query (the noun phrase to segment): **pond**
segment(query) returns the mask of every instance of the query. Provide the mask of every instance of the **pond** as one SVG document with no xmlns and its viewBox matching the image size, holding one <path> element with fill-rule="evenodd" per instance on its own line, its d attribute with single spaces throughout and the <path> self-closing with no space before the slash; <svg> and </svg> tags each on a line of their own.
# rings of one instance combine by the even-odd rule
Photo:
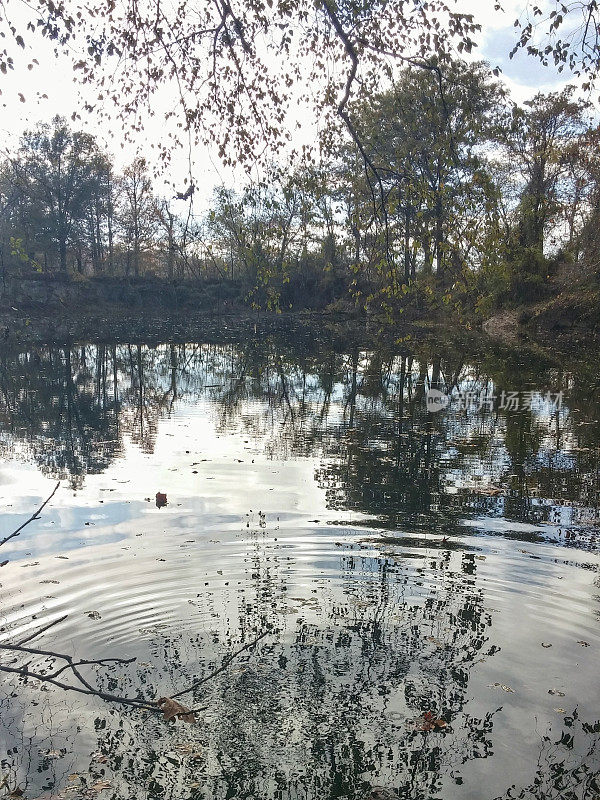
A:
<svg viewBox="0 0 600 800">
<path fill-rule="evenodd" d="M 0 352 L 0 495 L 3 506 L 0 540 L 16 529 L 59 487 L 38 518 L 0 548 L 0 644 L 20 643 L 53 622 L 30 642 L 37 655 L 0 649 L 0 664 L 49 676 L 64 664 L 46 652 L 66 653 L 77 660 L 121 659 L 79 668 L 90 685 L 113 695 L 150 700 L 177 694 L 218 668 L 228 656 L 263 635 L 217 674 L 179 699 L 196 712 L 194 724 L 75 692 L 21 674 L 3 672 L 0 685 L 0 793 L 29 798 L 334 798 L 548 798 L 596 800 L 600 794 L 600 729 L 599 680 L 600 389 L 593 363 L 568 364 L 543 354 L 407 340 L 387 348 L 296 333 L 293 328 L 276 333 L 164 344 L 88 343 L 7 347 Z M 69 668 L 59 681 L 81 686 Z M 432 389 L 449 399 L 434 407 Z"/>
</svg>

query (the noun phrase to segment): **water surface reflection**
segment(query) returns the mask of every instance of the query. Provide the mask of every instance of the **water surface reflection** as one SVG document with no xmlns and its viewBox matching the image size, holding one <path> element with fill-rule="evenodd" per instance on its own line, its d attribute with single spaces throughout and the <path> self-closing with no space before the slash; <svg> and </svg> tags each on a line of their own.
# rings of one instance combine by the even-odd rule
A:
<svg viewBox="0 0 600 800">
<path fill-rule="evenodd" d="M 0 478 L 4 511 L 0 537 L 20 525 L 59 477 L 64 485 L 42 518 L 1 549 L 2 638 L 12 641 L 50 619 L 69 615 L 43 637 L 43 646 L 82 657 L 137 656 L 135 664 L 100 669 L 93 679 L 110 690 L 153 698 L 174 692 L 267 626 L 271 633 L 191 700 L 208 708 L 197 726 L 169 725 L 154 715 L 122 709 L 5 675 L 0 692 L 0 754 L 7 787 L 20 786 L 26 797 L 203 798 L 362 798 L 378 785 L 402 798 L 595 798 L 599 795 L 598 628 L 600 607 L 598 569 L 598 410 L 587 366 L 566 368 L 523 353 L 476 354 L 432 344 L 396 347 L 390 352 L 307 344 L 291 335 L 220 344 L 39 346 L 23 353 L 5 348 L 0 354 L 0 440 L 4 458 Z M 516 410 L 426 412 L 425 394 L 430 387 L 459 391 L 564 393 L 560 411 L 540 401 Z M 418 722 L 427 711 L 447 722 L 446 727 L 427 733 Z M 155 492 L 167 492 L 169 505 L 156 509 Z"/>
</svg>

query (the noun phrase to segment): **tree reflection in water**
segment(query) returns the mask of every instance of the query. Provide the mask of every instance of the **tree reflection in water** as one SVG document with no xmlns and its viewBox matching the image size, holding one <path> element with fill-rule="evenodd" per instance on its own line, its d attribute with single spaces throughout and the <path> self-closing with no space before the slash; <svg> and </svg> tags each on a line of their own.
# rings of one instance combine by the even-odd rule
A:
<svg viewBox="0 0 600 800">
<path fill-rule="evenodd" d="M 523 521 L 540 519 L 548 510 L 534 500 L 536 496 L 574 502 L 596 509 L 599 498 L 597 426 L 587 425 L 599 407 L 586 398 L 586 376 L 550 369 L 548 364 L 506 360 L 501 369 L 493 358 L 469 362 L 468 356 L 448 348 L 442 354 L 422 345 L 411 353 L 384 354 L 358 350 L 341 353 L 266 337 L 238 345 L 87 345 L 75 347 L 38 347 L 22 353 L 4 347 L 0 353 L 0 420 L 5 451 L 18 448 L 48 475 L 81 483 L 86 473 L 101 473 L 130 440 L 147 453 L 153 452 L 159 418 L 172 412 L 177 403 L 190 403 L 203 396 L 214 400 L 222 430 L 242 425 L 248 432 L 265 437 L 265 449 L 275 457 L 322 453 L 323 465 L 316 478 L 329 491 L 332 508 L 352 508 L 394 520 L 397 514 L 444 513 L 458 509 L 501 513 Z M 533 409 L 427 414 L 424 393 L 430 387 L 492 393 L 499 397 L 502 390 L 564 393 L 565 407 L 554 415 Z M 489 484 L 507 489 L 496 497 L 485 491 Z"/>
<path fill-rule="evenodd" d="M 482 591 L 475 586 L 473 554 L 447 552 L 416 567 L 390 558 L 378 560 L 358 554 L 344 558 L 339 587 L 330 591 L 324 583 L 322 600 L 287 597 L 285 558 L 272 566 L 260 558 L 250 564 L 245 601 L 237 608 L 239 635 L 248 637 L 269 622 L 281 630 L 244 663 L 233 666 L 195 702 L 209 703 L 200 728 L 171 728 L 158 718 L 97 706 L 95 725 L 104 768 L 112 772 L 119 797 L 361 797 L 374 781 L 392 787 L 403 796 L 428 798 L 440 791 L 443 779 L 460 783 L 462 764 L 491 754 L 494 708 L 478 720 L 464 711 L 472 665 L 495 652 L 488 640 L 491 615 L 483 609 Z M 133 692 L 141 686 L 145 696 L 157 697 L 161 686 L 182 684 L 181 675 L 194 668 L 198 652 L 223 651 L 224 640 L 215 632 L 212 641 L 156 638 L 150 648 L 152 670 L 139 666 L 126 673 L 119 667 L 108 681 L 107 690 Z M 419 731 L 418 717 L 429 710 L 450 724 L 437 734 Z M 286 627 L 284 612 L 297 605 L 298 625 Z M 67 734 L 63 747 L 67 750 L 77 745 Z M 20 752 L 6 759 L 5 768 L 19 760 Z M 37 769 L 46 771 L 42 758 Z"/>
<path fill-rule="evenodd" d="M 481 701 L 478 716 L 467 710 L 473 666 L 494 656 L 492 614 L 486 608 L 474 552 L 459 542 L 434 551 L 395 549 L 393 536 L 376 551 L 366 543 L 340 550 L 338 574 L 314 580 L 309 596 L 293 593 L 286 549 L 266 551 L 260 525 L 246 559 L 243 587 L 226 600 L 205 593 L 189 600 L 215 624 L 191 639 L 157 631 L 140 641 L 137 667 L 110 670 L 106 687 L 156 697 L 206 669 L 230 647 L 271 624 L 274 634 L 256 652 L 221 675 L 194 703 L 210 705 L 201 725 L 169 727 L 160 718 L 64 699 L 51 701 L 29 685 L 0 697 L 3 740 L 22 741 L 2 758 L 2 772 L 24 776 L 33 787 L 65 790 L 71 762 L 44 756 L 57 740 L 66 751 L 98 751 L 90 763 L 90 776 L 110 775 L 114 798 L 362 798 L 378 783 L 403 798 L 459 797 L 465 769 L 476 759 L 495 759 L 494 722 L 503 702 L 493 691 Z M 352 342 L 344 352 L 268 336 L 239 344 L 211 344 L 38 346 L 26 352 L 0 350 L 0 420 L 3 449 L 34 461 L 45 474 L 81 485 L 87 474 L 101 473 L 132 444 L 152 454 L 160 419 L 187 405 L 210 399 L 208 409 L 220 431 L 239 430 L 256 438 L 270 457 L 311 456 L 319 461 L 314 480 L 326 491 L 330 512 L 355 510 L 363 524 L 413 533 L 435 531 L 452 538 L 466 517 L 493 516 L 525 522 L 550 521 L 568 513 L 559 535 L 569 537 L 570 526 L 598 519 L 598 427 L 583 424 L 596 416 L 599 406 L 586 399 L 586 372 L 566 372 L 545 362 L 470 355 L 445 346 L 423 344 L 389 353 L 364 351 Z M 543 738 L 539 765 L 532 765 L 532 786 L 514 786 L 503 797 L 593 800 L 599 792 L 596 778 L 598 725 L 579 720 L 576 711 L 564 719 L 563 735 Z M 427 414 L 424 393 L 429 389 L 565 391 L 565 410 L 552 415 L 542 408 Z M 78 743 L 75 721 L 82 715 L 94 714 L 96 742 Z M 429 710 L 449 724 L 436 732 L 419 731 L 418 717 Z M 27 705 L 34 696 L 42 711 Z"/>
</svg>

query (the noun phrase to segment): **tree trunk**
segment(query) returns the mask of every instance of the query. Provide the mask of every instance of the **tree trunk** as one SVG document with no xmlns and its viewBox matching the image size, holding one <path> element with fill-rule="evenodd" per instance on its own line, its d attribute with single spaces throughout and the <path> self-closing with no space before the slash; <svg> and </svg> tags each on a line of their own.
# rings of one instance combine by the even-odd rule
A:
<svg viewBox="0 0 600 800">
<path fill-rule="evenodd" d="M 435 215 L 435 243 L 436 265 L 436 273 L 438 278 L 442 280 L 444 271 L 443 252 L 443 211 L 442 200 L 438 189 L 438 195 L 436 200 Z"/>
<path fill-rule="evenodd" d="M 431 246 L 431 242 L 428 236 L 425 236 L 422 244 L 424 253 L 424 274 L 428 275 L 432 275 L 433 263 L 433 258 Z"/>
<path fill-rule="evenodd" d="M 67 248 L 66 237 L 61 236 L 59 240 L 59 247 L 60 269 L 63 273 L 67 271 Z"/>
<path fill-rule="evenodd" d="M 168 250 L 167 259 L 168 279 L 171 283 L 174 278 L 174 256 L 175 252 L 174 243 L 174 234 L 173 230 L 174 224 L 173 216 L 168 212 Z"/>
<path fill-rule="evenodd" d="M 411 276 L 411 271 L 410 234 L 410 211 L 407 207 L 405 214 L 404 248 L 404 273 L 405 283 L 409 283 Z"/>
<path fill-rule="evenodd" d="M 111 179 L 111 173 L 109 168 L 108 178 L 107 197 L 108 197 L 107 214 L 108 244 L 108 269 L 111 276 L 114 272 L 114 261 L 113 238 L 113 210 L 114 206 L 113 201 L 113 187 Z"/>
</svg>

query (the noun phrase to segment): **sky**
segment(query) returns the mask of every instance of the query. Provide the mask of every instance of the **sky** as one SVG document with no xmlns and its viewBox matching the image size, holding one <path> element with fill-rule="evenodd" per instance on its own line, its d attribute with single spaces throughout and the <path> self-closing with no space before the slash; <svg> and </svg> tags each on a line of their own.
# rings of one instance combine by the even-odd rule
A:
<svg viewBox="0 0 600 800">
<path fill-rule="evenodd" d="M 68 118 L 81 108 L 80 87 L 75 83 L 71 59 L 65 56 L 55 58 L 51 42 L 36 38 L 35 55 L 40 65 L 28 71 L 27 64 L 32 55 L 16 50 L 14 71 L 0 76 L 0 149 L 15 147 L 21 132 L 41 121 L 49 121 L 57 112 Z M 456 11 L 473 14 L 482 27 L 474 57 L 488 60 L 492 67 L 498 66 L 514 100 L 521 103 L 540 91 L 556 90 L 568 82 L 551 67 L 545 67 L 522 51 L 511 60 L 508 55 L 518 35 L 514 20 L 523 16 L 528 3 L 523 0 L 503 0 L 503 12 L 494 10 L 495 0 L 456 0 Z M 95 134 L 103 147 L 114 155 L 117 168 L 121 169 L 140 153 L 152 161 L 153 149 L 165 135 L 163 122 L 156 117 L 147 121 L 143 133 L 132 143 L 126 143 L 116 121 L 113 128 L 82 111 L 82 119 L 76 126 Z M 198 211 L 208 208 L 215 185 L 237 186 L 244 176 L 223 167 L 216 153 L 205 147 L 197 146 L 191 151 L 192 171 L 196 187 L 193 207 Z M 172 184 L 181 189 L 190 171 L 187 150 L 182 149 L 173 159 L 167 174 L 154 183 L 158 193 L 168 195 L 173 191 Z M 295 108 L 293 122 L 303 126 L 294 133 L 294 143 L 309 141 L 314 137 L 315 123 L 308 110 Z M 8 0 L 9 14 L 24 13 L 22 0 Z M 549 6 L 554 0 L 544 0 Z"/>
</svg>

